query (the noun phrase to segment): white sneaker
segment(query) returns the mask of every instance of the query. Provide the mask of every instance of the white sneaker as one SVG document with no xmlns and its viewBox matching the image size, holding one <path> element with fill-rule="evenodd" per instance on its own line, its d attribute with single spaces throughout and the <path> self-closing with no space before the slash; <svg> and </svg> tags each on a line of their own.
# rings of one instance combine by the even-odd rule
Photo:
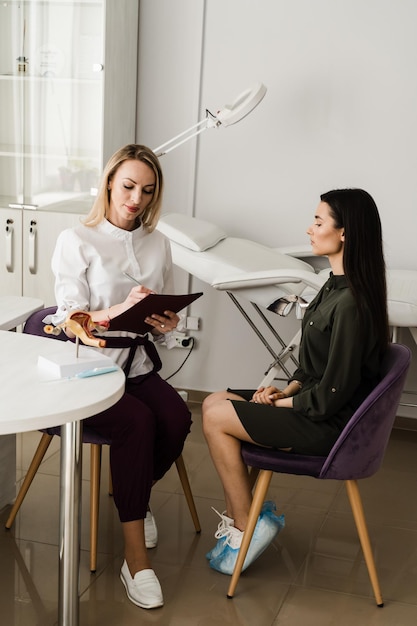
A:
<svg viewBox="0 0 417 626">
<path fill-rule="evenodd" d="M 121 569 L 120 576 L 122 582 L 125 588 L 129 600 L 139 607 L 146 609 L 150 609 L 163 606 L 164 602 L 161 587 L 155 572 L 151 569 L 145 569 L 138 572 L 132 577 L 126 562 L 124 561 Z"/>
<path fill-rule="evenodd" d="M 144 526 L 145 544 L 148 549 L 154 548 L 157 546 L 158 538 L 158 532 L 155 519 L 149 506 L 144 521 Z"/>
<path fill-rule="evenodd" d="M 218 557 L 223 549 L 226 539 L 225 533 L 227 536 L 226 529 L 234 526 L 234 520 L 226 515 L 226 511 L 223 511 L 223 513 L 219 513 L 213 506 L 212 509 L 222 520 L 219 522 L 217 530 L 214 535 L 218 540 L 215 546 L 205 555 L 208 560 L 214 559 Z"/>
</svg>

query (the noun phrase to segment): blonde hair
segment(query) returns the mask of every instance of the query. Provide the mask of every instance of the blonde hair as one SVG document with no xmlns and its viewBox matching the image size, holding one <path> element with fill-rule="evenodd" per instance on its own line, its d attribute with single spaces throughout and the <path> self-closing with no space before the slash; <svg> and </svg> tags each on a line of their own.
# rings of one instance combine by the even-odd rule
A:
<svg viewBox="0 0 417 626">
<path fill-rule="evenodd" d="M 109 201 L 110 195 L 109 184 L 118 169 L 122 163 L 128 160 L 138 160 L 148 165 L 155 174 L 155 186 L 152 198 L 144 213 L 141 217 L 141 223 L 151 232 L 154 230 L 158 222 L 161 210 L 163 187 L 163 176 L 159 160 L 152 150 L 145 146 L 134 144 L 128 144 L 120 149 L 110 157 L 104 169 L 97 196 L 89 213 L 83 221 L 86 226 L 94 226 L 101 222 L 106 216 L 109 210 Z"/>
</svg>

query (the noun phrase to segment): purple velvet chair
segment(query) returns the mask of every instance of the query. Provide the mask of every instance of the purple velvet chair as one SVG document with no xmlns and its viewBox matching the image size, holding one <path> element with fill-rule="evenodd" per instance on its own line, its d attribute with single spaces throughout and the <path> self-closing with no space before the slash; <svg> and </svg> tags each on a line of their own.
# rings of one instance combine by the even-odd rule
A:
<svg viewBox="0 0 417 626">
<path fill-rule="evenodd" d="M 411 359 L 411 353 L 408 347 L 398 344 L 390 344 L 382 365 L 382 379 L 357 410 L 340 435 L 327 457 L 309 456 L 273 450 L 247 443 L 242 443 L 242 456 L 247 466 L 251 468 L 251 480 L 257 480 L 247 526 L 227 594 L 228 599 L 233 597 L 257 520 L 274 472 L 310 476 L 320 479 L 344 480 L 346 487 L 377 605 L 383 607 L 383 602 L 357 481 L 375 474 L 381 466 L 395 418 Z"/>
<path fill-rule="evenodd" d="M 99 434 L 91 427 L 84 425 L 83 430 L 83 443 L 90 443 L 90 570 L 95 573 L 97 565 L 97 551 L 99 502 L 101 466 L 102 445 L 110 445 L 111 441 Z M 11 527 L 40 465 L 54 436 L 61 433 L 61 427 L 42 429 L 42 436 L 5 525 L 7 530 Z M 58 340 L 69 341 L 64 332 L 59 335 L 51 335 L 44 332 L 44 325 L 42 321 L 46 315 L 55 313 L 57 307 L 50 307 L 34 313 L 26 321 L 23 332 L 30 334 Z M 201 528 L 182 454 L 176 461 L 176 466 L 193 522 L 197 533 L 201 532 Z M 111 475 L 109 481 L 109 494 L 112 495 Z"/>
</svg>

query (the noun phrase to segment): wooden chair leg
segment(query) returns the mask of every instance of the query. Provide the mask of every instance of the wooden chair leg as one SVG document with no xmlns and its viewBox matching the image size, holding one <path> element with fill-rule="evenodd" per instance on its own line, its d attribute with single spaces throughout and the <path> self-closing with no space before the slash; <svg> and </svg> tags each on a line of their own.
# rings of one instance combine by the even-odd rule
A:
<svg viewBox="0 0 417 626">
<path fill-rule="evenodd" d="M 26 475 L 24 479 L 5 525 L 5 529 L 10 529 L 25 497 L 40 465 L 52 440 L 53 436 L 46 433 L 43 434 L 37 448 Z"/>
<path fill-rule="evenodd" d="M 361 545 L 368 571 L 369 576 L 375 597 L 376 603 L 378 607 L 383 607 L 383 600 L 378 579 L 375 563 L 372 551 L 367 527 L 361 498 L 357 482 L 356 480 L 347 480 L 345 483 L 350 503 Z"/>
<path fill-rule="evenodd" d="M 90 449 L 90 571 L 95 573 L 97 566 L 97 555 L 98 533 L 99 505 L 100 489 L 101 463 L 102 446 L 99 444 L 91 444 Z"/>
<path fill-rule="evenodd" d="M 201 533 L 201 527 L 199 519 L 194 500 L 190 486 L 186 469 L 182 455 L 180 455 L 175 462 L 179 476 L 182 486 L 183 491 L 188 505 L 192 519 L 195 527 L 196 533 Z"/>
<path fill-rule="evenodd" d="M 242 570 L 243 566 L 256 525 L 259 516 L 272 478 L 273 472 L 268 470 L 261 470 L 258 479 L 254 493 L 247 524 L 242 540 L 242 542 L 227 593 L 227 598 L 232 598 L 236 589 Z"/>
</svg>

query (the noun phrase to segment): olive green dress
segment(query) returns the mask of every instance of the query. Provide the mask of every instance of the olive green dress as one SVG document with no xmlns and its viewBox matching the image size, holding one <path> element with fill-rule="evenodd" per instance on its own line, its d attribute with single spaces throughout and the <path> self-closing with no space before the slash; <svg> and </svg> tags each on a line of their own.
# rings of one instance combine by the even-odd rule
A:
<svg viewBox="0 0 417 626">
<path fill-rule="evenodd" d="M 361 402 L 378 383 L 381 357 L 377 337 L 369 310 L 365 307 L 361 318 L 345 276 L 331 274 L 328 280 L 306 310 L 302 324 L 302 336 L 299 352 L 300 366 L 291 378 L 301 382 L 304 388 L 293 397 L 293 409 L 232 400 L 235 410 L 245 429 L 255 442 L 274 448 L 291 448 L 293 452 L 316 455 L 326 455 L 329 451 L 343 428 Z M 246 400 L 251 399 L 254 390 L 231 390 Z"/>
</svg>

